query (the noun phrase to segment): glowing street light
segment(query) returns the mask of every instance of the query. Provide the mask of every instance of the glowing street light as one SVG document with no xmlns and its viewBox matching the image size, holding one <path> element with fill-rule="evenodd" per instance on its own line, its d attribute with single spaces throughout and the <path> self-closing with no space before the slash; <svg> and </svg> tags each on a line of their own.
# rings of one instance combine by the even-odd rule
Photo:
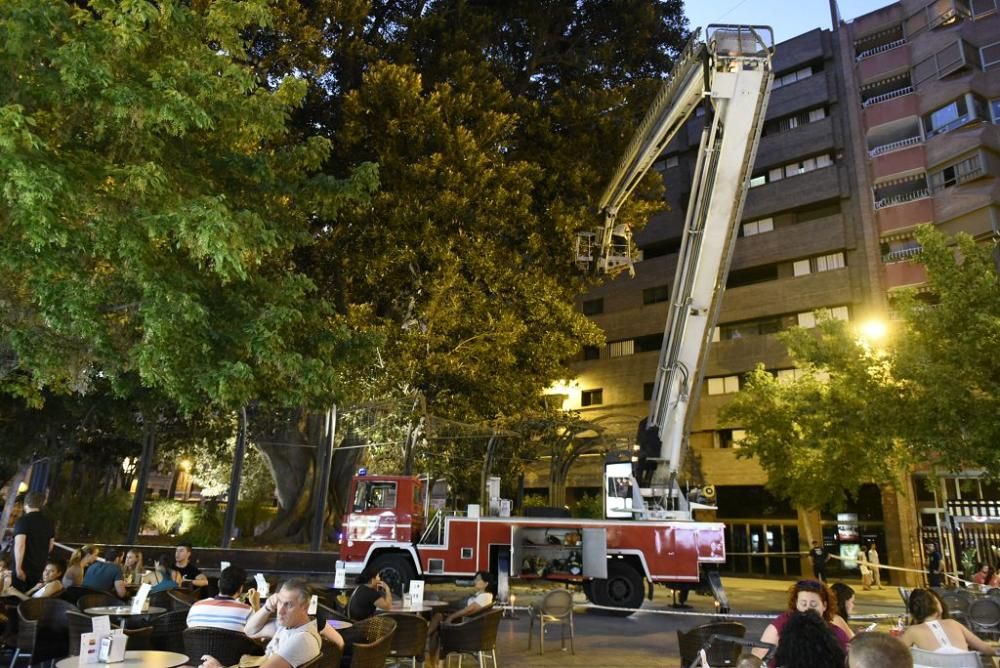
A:
<svg viewBox="0 0 1000 668">
<path fill-rule="evenodd" d="M 860 333 L 862 338 L 867 341 L 872 343 L 880 341 L 885 338 L 888 330 L 885 322 L 878 320 L 868 320 L 860 325 Z"/>
</svg>

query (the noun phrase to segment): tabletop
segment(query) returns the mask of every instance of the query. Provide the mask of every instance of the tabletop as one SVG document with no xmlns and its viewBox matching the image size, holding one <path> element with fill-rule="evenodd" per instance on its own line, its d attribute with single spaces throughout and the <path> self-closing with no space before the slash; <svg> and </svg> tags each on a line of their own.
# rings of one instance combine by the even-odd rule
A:
<svg viewBox="0 0 1000 668">
<path fill-rule="evenodd" d="M 350 622 L 346 621 L 337 619 L 327 619 L 326 621 L 327 625 L 336 630 L 341 630 L 349 628 L 354 625 Z"/>
<path fill-rule="evenodd" d="M 390 612 L 412 612 L 416 613 L 423 612 L 429 612 L 438 607 L 446 606 L 448 602 L 433 600 L 424 600 L 421 607 L 412 607 L 399 601 L 394 601 L 391 608 Z"/>
<path fill-rule="evenodd" d="M 124 606 L 100 606 L 84 609 L 84 613 L 95 616 L 100 616 L 104 615 L 120 617 L 138 615 L 158 615 L 166 612 L 166 608 L 155 606 L 150 606 L 141 612 L 132 612 L 131 606 L 126 605 Z"/>
<path fill-rule="evenodd" d="M 125 652 L 124 661 L 115 663 L 105 663 L 101 662 L 86 665 L 90 666 L 113 666 L 117 668 L 172 668 L 185 665 L 189 660 L 188 656 L 180 653 L 154 650 L 133 650 Z M 77 668 L 80 664 L 80 657 L 75 656 L 62 659 L 56 662 L 56 668 Z"/>
</svg>

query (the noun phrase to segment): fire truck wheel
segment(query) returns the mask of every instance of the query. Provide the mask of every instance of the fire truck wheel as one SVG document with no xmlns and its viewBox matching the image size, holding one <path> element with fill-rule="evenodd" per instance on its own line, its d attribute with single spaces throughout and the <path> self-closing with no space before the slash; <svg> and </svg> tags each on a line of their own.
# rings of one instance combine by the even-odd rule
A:
<svg viewBox="0 0 1000 668">
<path fill-rule="evenodd" d="M 384 554 L 375 558 L 373 562 L 373 568 L 378 571 L 382 580 L 387 583 L 394 594 L 398 596 L 402 596 L 403 588 L 415 576 L 415 572 L 408 556 L 400 554 Z"/>
<path fill-rule="evenodd" d="M 642 576 L 630 565 L 621 561 L 616 560 L 608 562 L 608 578 L 593 580 L 591 587 L 591 600 L 598 605 L 636 610 L 642 606 L 644 596 Z M 623 612 L 605 611 L 610 614 L 628 615 L 632 612 Z"/>
</svg>

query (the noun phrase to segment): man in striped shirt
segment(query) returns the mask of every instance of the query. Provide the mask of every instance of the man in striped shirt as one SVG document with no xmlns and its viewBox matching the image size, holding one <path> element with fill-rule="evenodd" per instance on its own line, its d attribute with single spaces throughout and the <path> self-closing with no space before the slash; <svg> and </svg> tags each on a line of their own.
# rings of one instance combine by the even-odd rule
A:
<svg viewBox="0 0 1000 668">
<path fill-rule="evenodd" d="M 241 568 L 231 565 L 221 572 L 218 583 L 219 595 L 214 597 L 195 602 L 188 611 L 187 620 L 187 627 L 208 627 L 243 632 L 247 620 L 253 611 L 253 607 L 237 600 L 243 591 L 247 573 Z"/>
</svg>

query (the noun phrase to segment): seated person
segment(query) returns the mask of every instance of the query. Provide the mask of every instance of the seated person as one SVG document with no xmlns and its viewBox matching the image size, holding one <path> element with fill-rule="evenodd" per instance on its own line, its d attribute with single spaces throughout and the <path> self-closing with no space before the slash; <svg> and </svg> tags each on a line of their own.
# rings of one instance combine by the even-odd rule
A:
<svg viewBox="0 0 1000 668">
<path fill-rule="evenodd" d="M 913 659 L 909 650 L 899 639 L 885 633 L 864 632 L 855 635 L 849 646 L 848 663 L 848 668 L 913 668 Z"/>
<path fill-rule="evenodd" d="M 320 656 L 322 641 L 315 622 L 309 618 L 308 611 L 310 595 L 305 581 L 296 579 L 285 582 L 276 594 L 271 595 L 263 606 L 249 617 L 244 630 L 251 637 L 271 636 L 271 640 L 266 647 L 264 657 L 243 656 L 240 666 L 257 665 L 267 668 L 295 668 Z M 212 656 L 206 655 L 201 657 L 200 668 L 221 668 L 221 664 Z"/>
<path fill-rule="evenodd" d="M 438 629 L 441 623 L 454 623 L 464 617 L 472 615 L 492 606 L 494 598 L 492 582 L 488 571 L 478 571 L 474 576 L 473 585 L 477 592 L 460 602 L 449 605 L 444 612 L 435 613 L 431 620 L 428 629 L 430 664 L 436 666 L 439 642 Z"/>
<path fill-rule="evenodd" d="M 783 626 L 775 656 L 775 664 L 784 668 L 842 668 L 845 664 L 845 653 L 833 631 L 834 627 L 822 618 L 816 609 L 805 612 L 795 612 L 790 615 Z"/>
<path fill-rule="evenodd" d="M 254 610 L 251 606 L 238 600 L 243 593 L 246 573 L 241 567 L 229 566 L 221 572 L 218 582 L 219 595 L 194 602 L 189 609 L 187 616 L 187 626 L 215 628 L 243 632 L 247 621 Z"/>
<path fill-rule="evenodd" d="M 180 585 L 188 584 L 193 587 L 202 587 L 208 585 L 208 579 L 194 564 L 191 560 L 193 551 L 190 543 L 182 543 L 176 547 L 173 568 L 180 576 Z"/>
<path fill-rule="evenodd" d="M 964 652 L 974 650 L 986 656 L 996 656 L 995 649 L 980 639 L 958 621 L 945 618 L 944 606 L 935 592 L 927 589 L 913 589 L 910 594 L 908 607 L 914 623 L 906 629 L 900 638 L 906 646 L 943 654 Z"/>
<path fill-rule="evenodd" d="M 133 585 L 137 586 L 141 584 L 144 572 L 143 556 L 141 551 L 133 548 L 128 550 L 125 556 L 123 567 L 124 574 L 127 585 Z"/>
<path fill-rule="evenodd" d="M 44 567 L 41 581 L 24 593 L 12 587 L 6 589 L 0 595 L 5 596 L 13 596 L 25 600 L 29 598 L 45 598 L 59 595 L 64 589 L 61 581 L 65 567 L 63 560 L 49 559 Z"/>
<path fill-rule="evenodd" d="M 77 586 L 81 586 L 84 578 L 85 570 L 98 559 L 99 552 L 99 548 L 93 545 L 83 545 L 72 553 L 66 570 L 63 576 L 63 583 L 64 587 Z"/>
<path fill-rule="evenodd" d="M 833 624 L 836 611 L 836 597 L 826 585 L 816 580 L 805 579 L 799 581 L 789 588 L 787 609 L 767 626 L 761 637 L 761 642 L 773 645 L 780 645 L 781 636 L 785 623 L 797 612 L 816 612 L 828 625 L 845 655 L 849 638 L 841 628 Z M 754 648 L 751 652 L 760 657 L 765 655 L 766 649 Z M 777 665 L 772 657 L 770 666 Z"/>
<path fill-rule="evenodd" d="M 83 577 L 83 586 L 96 590 L 114 594 L 123 600 L 126 596 L 126 591 L 123 571 L 120 563 L 122 555 L 114 548 L 107 548 L 104 552 L 104 560 L 95 562 L 88 567 Z"/>
<path fill-rule="evenodd" d="M 0 553 L 0 591 L 3 591 L 7 589 L 11 586 L 13 579 L 13 574 L 10 567 L 11 559 L 7 553 Z"/>
<path fill-rule="evenodd" d="M 158 556 L 154 561 L 154 567 L 151 573 L 146 574 L 143 578 L 143 583 L 147 583 L 152 585 L 149 593 L 152 594 L 179 588 L 179 576 L 175 570 L 171 567 L 171 559 L 169 555 L 164 553 Z"/>
<path fill-rule="evenodd" d="M 363 620 L 374 616 L 379 609 L 386 611 L 392 610 L 392 594 L 388 585 L 382 581 L 378 572 L 369 566 L 358 576 L 358 586 L 350 598 L 347 609 L 347 616 L 352 620 Z"/>
</svg>

